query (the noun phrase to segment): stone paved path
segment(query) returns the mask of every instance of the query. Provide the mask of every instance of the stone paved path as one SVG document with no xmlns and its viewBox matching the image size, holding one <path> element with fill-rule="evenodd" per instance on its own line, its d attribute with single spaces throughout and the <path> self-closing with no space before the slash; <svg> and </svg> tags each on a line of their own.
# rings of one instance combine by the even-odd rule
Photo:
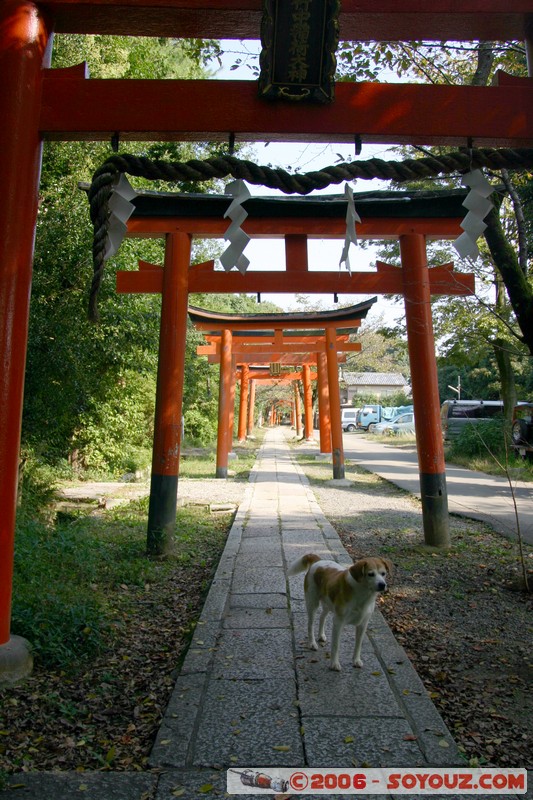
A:
<svg viewBox="0 0 533 800">
<path fill-rule="evenodd" d="M 379 613 L 375 612 L 363 650 L 364 669 L 352 669 L 353 627 L 344 630 L 341 654 L 342 673 L 330 672 L 325 647 L 316 654 L 305 647 L 306 618 L 303 594 L 303 575 L 287 578 L 287 564 L 303 553 L 313 551 L 347 564 L 351 562 L 337 535 L 320 510 L 307 481 L 291 455 L 283 428 L 268 431 L 217 573 L 152 754 L 152 765 L 199 780 L 208 774 L 213 779 L 212 768 L 221 768 L 223 781 L 228 767 L 323 766 L 376 766 L 444 765 L 460 763 L 456 746 L 408 660 Z"/>
</svg>

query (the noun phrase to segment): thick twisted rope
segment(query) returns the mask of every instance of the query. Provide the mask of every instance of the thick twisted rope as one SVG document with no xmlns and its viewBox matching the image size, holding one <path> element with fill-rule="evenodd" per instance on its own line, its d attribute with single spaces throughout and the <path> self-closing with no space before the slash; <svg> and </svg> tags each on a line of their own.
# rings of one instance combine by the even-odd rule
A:
<svg viewBox="0 0 533 800">
<path fill-rule="evenodd" d="M 122 173 L 145 178 L 172 182 L 187 181 L 206 181 L 230 176 L 254 184 L 280 190 L 287 194 L 307 194 L 314 190 L 356 179 L 370 180 L 376 178 L 394 181 L 398 183 L 469 171 L 478 168 L 521 170 L 533 168 L 533 149 L 486 149 L 462 150 L 444 155 L 394 161 L 373 158 L 368 160 L 339 164 L 303 174 L 291 174 L 284 170 L 256 164 L 230 156 L 183 162 L 169 162 L 124 154 L 111 156 L 94 174 L 89 192 L 90 212 L 94 230 L 93 243 L 93 277 L 90 296 L 89 315 L 94 322 L 98 319 L 97 299 L 103 275 L 105 249 L 108 225 L 108 203 L 114 179 Z"/>
</svg>

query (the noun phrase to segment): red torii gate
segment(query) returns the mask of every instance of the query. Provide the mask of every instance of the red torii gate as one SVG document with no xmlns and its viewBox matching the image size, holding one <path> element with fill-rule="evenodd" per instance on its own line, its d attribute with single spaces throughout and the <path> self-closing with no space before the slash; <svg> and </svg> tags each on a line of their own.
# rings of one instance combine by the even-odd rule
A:
<svg viewBox="0 0 533 800">
<path fill-rule="evenodd" d="M 330 429 L 332 433 L 332 443 L 327 452 L 333 452 L 333 478 L 344 478 L 344 464 L 340 410 L 340 395 L 338 383 L 338 352 L 359 352 L 362 346 L 357 342 L 348 342 L 349 329 L 357 329 L 376 298 L 356 306 L 327 312 L 307 312 L 276 314 L 242 315 L 222 314 L 189 307 L 189 316 L 198 330 L 205 331 L 204 335 L 210 344 L 197 347 L 198 355 L 207 355 L 211 361 L 221 365 L 220 379 L 219 430 L 230 431 L 231 427 L 227 422 L 231 406 L 231 379 L 234 369 L 231 359 L 256 361 L 262 356 L 286 364 L 290 362 L 302 366 L 304 390 L 305 434 L 308 439 L 312 436 L 310 400 L 310 369 L 304 358 L 305 353 L 317 363 L 321 354 L 326 358 L 329 391 L 336 399 L 330 412 Z M 224 436 L 220 434 L 217 449 L 217 477 L 226 477 L 229 445 Z"/>
<path fill-rule="evenodd" d="M 239 442 L 244 441 L 247 436 L 251 435 L 254 427 L 255 384 L 258 380 L 261 384 L 280 385 L 297 382 L 302 380 L 303 369 L 289 372 L 282 372 L 278 375 L 271 372 L 270 364 L 263 364 L 255 363 L 251 365 L 247 364 L 236 364 L 237 371 L 241 373 L 240 387 L 241 393 L 239 408 L 239 420 L 237 438 Z M 311 382 L 317 378 L 317 374 L 311 371 L 308 365 L 310 371 L 309 378 Z M 291 401 L 293 415 L 295 416 L 295 402 Z"/>
<path fill-rule="evenodd" d="M 410 86 L 378 84 L 339 84 L 336 103 L 320 109 L 258 102 L 253 84 L 168 81 L 90 81 L 83 68 L 49 71 L 52 32 L 172 36 L 206 38 L 258 38 L 262 0 L 4 0 L 0 8 L 0 105 L 4 114 L 0 131 L 0 230 L 0 440 L 0 646 L 10 660 L 10 613 L 19 444 L 34 236 L 43 138 L 99 140 L 120 131 L 123 140 L 225 139 L 233 131 L 239 139 L 352 141 L 355 129 L 363 142 L 516 146 L 533 144 L 532 80 L 501 77 L 500 84 L 492 87 Z M 340 38 L 355 40 L 469 39 L 474 40 L 525 40 L 531 75 L 533 71 L 533 17 L 529 0 L 515 0 L 511 9 L 505 0 L 464 0 L 460 8 L 446 0 L 413 0 L 405 11 L 393 0 L 384 0 L 378 13 L 374 0 L 344 0 L 340 17 Z M 423 261 L 423 249 L 413 241 L 403 249 Z M 9 662 L 20 667 L 20 654 Z"/>
<path fill-rule="evenodd" d="M 399 240 L 402 269 L 378 263 L 376 272 L 316 272 L 308 270 L 307 237 L 342 238 L 345 233 L 346 202 L 339 197 L 273 198 L 252 198 L 244 203 L 249 216 L 242 225 L 248 236 L 284 237 L 286 266 L 282 281 L 278 272 L 248 270 L 246 274 L 216 270 L 213 263 L 190 266 L 191 237 L 222 237 L 228 225 L 223 216 L 229 202 L 228 196 L 160 194 L 139 195 L 134 202 L 136 208 L 128 223 L 129 236 L 166 236 L 165 269 L 141 262 L 140 270 L 117 273 L 118 292 L 163 292 L 156 415 L 165 419 L 156 426 L 152 480 L 157 484 L 151 494 L 149 532 L 169 530 L 172 514 L 161 509 L 171 509 L 169 498 L 176 497 L 182 392 L 178 377 L 183 371 L 184 348 L 188 292 L 293 292 L 304 286 L 309 293 L 399 293 L 404 295 L 415 412 L 425 539 L 432 546 L 449 541 L 444 456 L 440 422 L 440 408 L 430 303 L 431 294 L 470 295 L 474 290 L 474 275 L 456 273 L 451 265 L 428 268 L 425 239 L 455 239 L 461 232 L 460 223 L 464 215 L 464 190 L 439 192 L 362 192 L 357 198 L 357 209 L 363 221 L 356 227 L 359 238 L 391 238 Z M 225 330 L 222 339 L 221 358 L 224 374 L 231 375 L 231 333 Z M 341 449 L 333 447 L 334 477 L 343 477 Z M 334 327 L 326 328 L 327 349 L 334 349 Z M 331 391 L 335 379 L 328 361 L 328 383 Z M 331 409 L 341 401 L 331 396 Z M 230 378 L 223 392 L 231 393 Z M 341 441 L 341 431 L 335 439 Z"/>
</svg>

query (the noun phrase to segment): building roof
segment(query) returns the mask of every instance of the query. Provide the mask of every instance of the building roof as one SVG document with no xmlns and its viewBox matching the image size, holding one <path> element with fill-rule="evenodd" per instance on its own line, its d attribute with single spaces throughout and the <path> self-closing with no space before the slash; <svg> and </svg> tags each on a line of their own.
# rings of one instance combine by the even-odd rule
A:
<svg viewBox="0 0 533 800">
<path fill-rule="evenodd" d="M 348 372 L 344 372 L 343 377 L 346 384 L 352 386 L 398 386 L 402 387 L 408 385 L 407 381 L 401 373 L 378 373 L 366 372 L 362 373 Z"/>
</svg>

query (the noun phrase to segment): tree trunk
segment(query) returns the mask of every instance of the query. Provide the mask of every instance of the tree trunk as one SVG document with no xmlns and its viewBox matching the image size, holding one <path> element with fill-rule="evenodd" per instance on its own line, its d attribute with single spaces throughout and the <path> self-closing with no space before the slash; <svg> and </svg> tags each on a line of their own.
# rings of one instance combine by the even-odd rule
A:
<svg viewBox="0 0 533 800">
<path fill-rule="evenodd" d="M 504 415 L 506 420 L 509 424 L 512 422 L 513 410 L 517 400 L 514 371 L 511 361 L 508 342 L 501 338 L 497 338 L 492 343 L 498 368 L 499 375 L 501 386 L 501 394 L 504 405 Z"/>
<path fill-rule="evenodd" d="M 496 194 L 491 197 L 496 204 L 484 220 L 488 226 L 484 235 L 493 260 L 503 280 L 522 335 L 521 339 L 528 348 L 531 355 L 533 355 L 533 290 L 526 277 L 520 267 L 516 253 L 507 238 L 501 224 L 499 214 L 499 204 L 496 199 Z"/>
</svg>

